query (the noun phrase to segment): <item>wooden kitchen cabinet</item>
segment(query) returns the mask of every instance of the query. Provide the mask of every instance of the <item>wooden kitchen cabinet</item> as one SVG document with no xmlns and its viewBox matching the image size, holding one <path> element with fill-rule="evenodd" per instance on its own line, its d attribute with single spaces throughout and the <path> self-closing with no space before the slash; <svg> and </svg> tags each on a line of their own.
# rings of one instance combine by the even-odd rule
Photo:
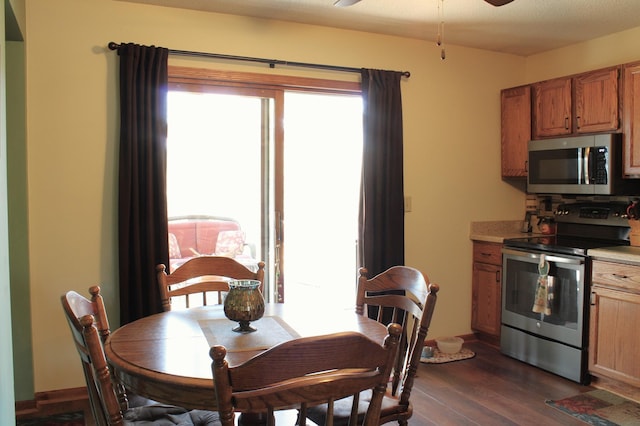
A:
<svg viewBox="0 0 640 426">
<path fill-rule="evenodd" d="M 534 93 L 533 134 L 533 139 L 537 139 L 546 137 L 566 135 L 572 133 L 572 112 L 571 94 L 572 82 L 571 78 L 559 78 L 536 83 L 533 85 Z"/>
<path fill-rule="evenodd" d="M 626 64 L 623 68 L 623 95 L 622 99 L 623 111 L 623 126 L 624 140 L 623 144 L 624 160 L 624 172 L 625 176 L 632 176 L 636 177 L 640 176 L 640 62 Z"/>
<path fill-rule="evenodd" d="M 471 327 L 477 334 L 479 338 L 493 344 L 498 345 L 500 338 L 501 316 L 501 302 L 502 244 L 474 241 L 473 247 L 472 305 Z"/>
<path fill-rule="evenodd" d="M 528 85 L 501 90 L 501 155 L 502 177 L 527 177 L 527 146 L 528 142 L 531 138 L 531 87 Z"/>
<path fill-rule="evenodd" d="M 619 67 L 614 67 L 581 74 L 573 78 L 575 102 L 575 133 L 586 133 L 615 131 L 619 129 L 620 122 L 619 99 Z"/>
<path fill-rule="evenodd" d="M 640 324 L 640 266 L 604 261 L 594 260 L 592 267 L 592 279 L 590 315 L 589 356 L 589 370 L 591 374 L 619 381 L 640 388 L 640 363 L 636 357 L 640 352 L 640 334 L 637 329 Z"/>
<path fill-rule="evenodd" d="M 588 72 L 569 77 L 558 78 L 533 84 L 534 91 L 533 134 L 534 139 L 575 134 L 606 132 L 614 132 L 620 130 L 619 73 L 619 66 Z"/>
</svg>

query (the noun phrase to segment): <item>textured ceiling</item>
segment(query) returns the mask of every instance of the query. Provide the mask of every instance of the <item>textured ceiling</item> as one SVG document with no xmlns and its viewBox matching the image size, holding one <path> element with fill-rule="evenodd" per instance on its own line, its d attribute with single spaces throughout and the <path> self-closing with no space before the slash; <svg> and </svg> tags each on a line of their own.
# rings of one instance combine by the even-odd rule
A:
<svg viewBox="0 0 640 426">
<path fill-rule="evenodd" d="M 122 0 L 132 2 L 289 21 L 400 36 L 435 41 L 440 20 L 439 5 L 441 5 L 445 24 L 445 43 L 484 49 L 526 56 L 632 28 L 640 25 L 640 0 L 516 0 L 504 6 L 494 7 L 482 0 L 395 0 L 363 0 L 349 7 L 333 7 L 334 0 Z"/>
</svg>

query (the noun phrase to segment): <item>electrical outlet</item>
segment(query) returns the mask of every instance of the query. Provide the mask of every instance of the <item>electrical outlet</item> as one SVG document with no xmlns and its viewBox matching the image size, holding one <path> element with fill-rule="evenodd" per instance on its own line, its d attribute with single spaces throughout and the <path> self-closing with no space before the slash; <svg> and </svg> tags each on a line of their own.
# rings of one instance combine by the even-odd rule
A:
<svg viewBox="0 0 640 426">
<path fill-rule="evenodd" d="M 404 199 L 404 211 L 407 212 L 411 212 L 412 210 L 412 200 L 411 196 L 405 196 Z"/>
</svg>

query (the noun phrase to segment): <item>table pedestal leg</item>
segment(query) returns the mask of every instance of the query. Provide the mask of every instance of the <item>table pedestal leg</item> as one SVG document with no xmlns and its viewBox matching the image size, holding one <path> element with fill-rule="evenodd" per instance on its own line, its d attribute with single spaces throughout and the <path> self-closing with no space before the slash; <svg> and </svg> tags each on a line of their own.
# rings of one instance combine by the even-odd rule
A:
<svg viewBox="0 0 640 426">
<path fill-rule="evenodd" d="M 253 413 L 250 412 L 246 413 L 240 413 L 238 420 L 238 426 L 249 426 L 264 425 L 268 424 L 268 413 L 264 412 L 258 413 Z"/>
</svg>

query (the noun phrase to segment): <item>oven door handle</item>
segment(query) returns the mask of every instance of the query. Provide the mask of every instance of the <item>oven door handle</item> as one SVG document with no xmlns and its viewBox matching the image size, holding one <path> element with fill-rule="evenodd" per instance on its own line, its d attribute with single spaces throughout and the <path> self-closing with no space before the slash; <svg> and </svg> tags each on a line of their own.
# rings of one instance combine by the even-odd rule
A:
<svg viewBox="0 0 640 426">
<path fill-rule="evenodd" d="M 585 260 L 582 258 L 562 257 L 553 255 L 545 254 L 546 261 L 551 262 L 567 264 L 575 264 L 577 265 L 585 263 Z M 502 253 L 508 255 L 515 257 L 526 258 L 532 259 L 539 260 L 541 253 L 536 253 L 526 252 L 518 250 L 512 250 L 507 248 L 503 248 Z"/>
</svg>

